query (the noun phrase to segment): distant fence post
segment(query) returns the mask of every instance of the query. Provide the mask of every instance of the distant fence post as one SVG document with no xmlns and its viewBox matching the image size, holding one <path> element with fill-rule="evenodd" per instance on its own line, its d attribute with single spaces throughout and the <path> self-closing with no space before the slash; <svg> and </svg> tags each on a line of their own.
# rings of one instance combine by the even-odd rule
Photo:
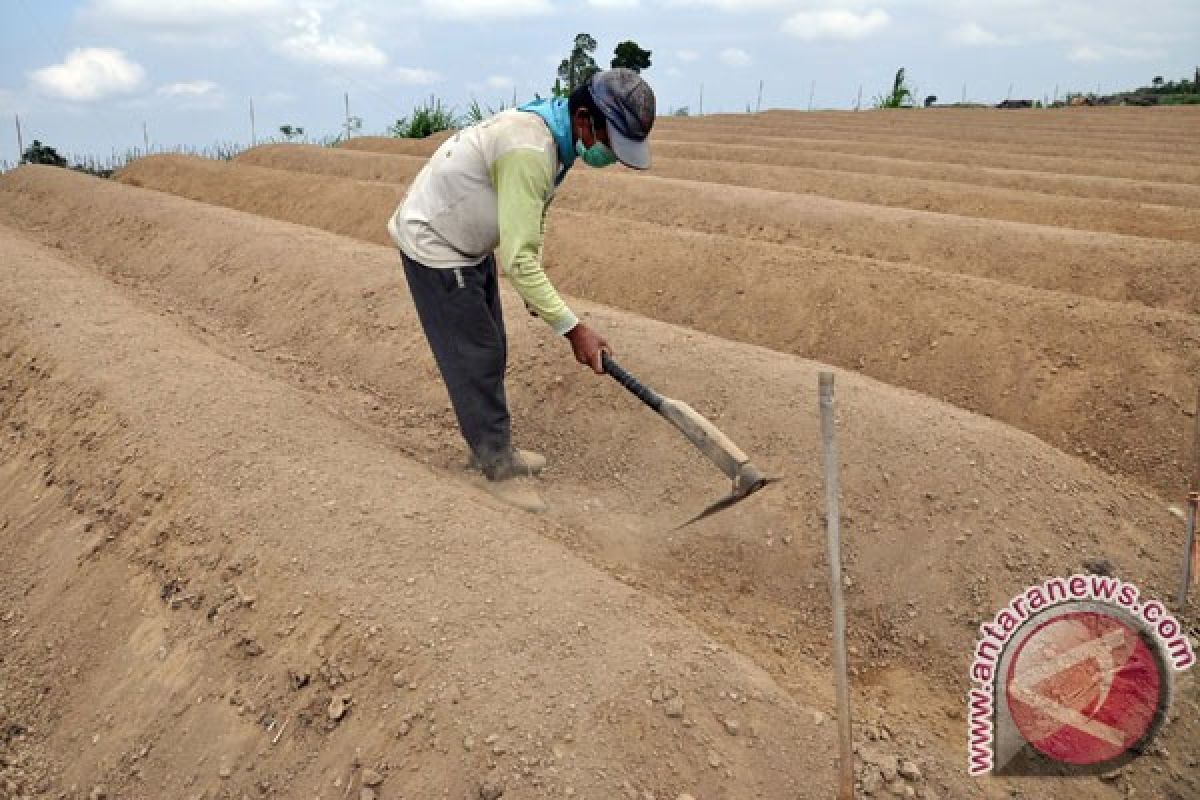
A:
<svg viewBox="0 0 1200 800">
<path fill-rule="evenodd" d="M 352 133 L 351 128 L 351 122 L 348 92 L 344 92 L 345 114 L 346 140 L 348 141 L 351 137 Z"/>
<path fill-rule="evenodd" d="M 249 109 L 251 133 L 251 145 L 252 147 L 256 146 L 256 126 L 254 105 L 252 97 L 249 100 Z"/>
<path fill-rule="evenodd" d="M 812 112 L 813 107 L 815 92 L 815 80 L 813 80 L 810 85 L 810 92 L 808 104 L 808 111 Z"/>
<path fill-rule="evenodd" d="M 704 85 L 703 83 L 700 84 L 699 101 L 699 108 L 698 115 L 703 117 L 703 107 L 704 89 Z"/>
<path fill-rule="evenodd" d="M 855 111 L 860 111 L 862 103 L 862 94 L 863 88 L 861 83 L 858 88 L 857 99 L 855 107 Z"/>
<path fill-rule="evenodd" d="M 759 113 L 761 110 L 763 91 L 764 82 L 761 78 L 760 80 L 758 89 L 758 93 L 755 111 Z"/>
<path fill-rule="evenodd" d="M 14 113 L 16 125 L 16 130 L 18 149 L 17 163 L 20 164 L 22 159 L 23 159 L 25 150 L 23 140 L 23 134 L 19 114 Z"/>
</svg>

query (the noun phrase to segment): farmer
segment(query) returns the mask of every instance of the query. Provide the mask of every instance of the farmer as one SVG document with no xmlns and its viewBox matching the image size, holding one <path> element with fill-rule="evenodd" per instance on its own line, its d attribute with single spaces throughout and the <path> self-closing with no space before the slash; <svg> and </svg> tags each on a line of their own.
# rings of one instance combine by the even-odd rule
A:
<svg viewBox="0 0 1200 800">
<path fill-rule="evenodd" d="M 418 175 L 389 223 L 389 231 L 400 250 L 410 291 L 426 336 L 449 393 L 462 434 L 470 449 L 469 466 L 481 470 L 491 492 L 512 505 L 535 512 L 545 508 L 536 490 L 513 479 L 539 473 L 547 463 L 542 454 L 513 448 L 505 389 L 507 345 L 498 287 L 497 262 L 529 309 L 569 341 L 577 361 L 602 374 L 601 352 L 609 348 L 603 336 L 575 317 L 550 282 L 542 268 L 544 218 L 553 194 L 577 159 L 594 168 L 620 163 L 641 170 L 650 166 L 647 138 L 655 118 L 655 97 L 650 87 L 634 71 L 619 68 L 597 73 L 568 97 L 536 101 L 501 113 L 457 133 L 441 145 Z"/>
</svg>

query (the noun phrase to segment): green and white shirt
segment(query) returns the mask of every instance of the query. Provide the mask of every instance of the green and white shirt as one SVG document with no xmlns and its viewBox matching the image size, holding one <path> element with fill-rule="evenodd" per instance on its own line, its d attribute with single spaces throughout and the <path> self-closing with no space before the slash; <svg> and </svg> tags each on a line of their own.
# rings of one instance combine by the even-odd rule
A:
<svg viewBox="0 0 1200 800">
<path fill-rule="evenodd" d="M 547 278 L 542 263 L 545 216 L 555 191 L 555 178 L 562 166 L 555 139 L 540 115 L 514 109 L 505 111 L 455 134 L 441 145 L 412 183 L 406 196 L 387 226 L 398 247 L 410 258 L 431 268 L 451 268 L 476 265 L 494 250 L 501 269 L 527 304 L 560 335 L 567 332 L 579 322 Z"/>
</svg>

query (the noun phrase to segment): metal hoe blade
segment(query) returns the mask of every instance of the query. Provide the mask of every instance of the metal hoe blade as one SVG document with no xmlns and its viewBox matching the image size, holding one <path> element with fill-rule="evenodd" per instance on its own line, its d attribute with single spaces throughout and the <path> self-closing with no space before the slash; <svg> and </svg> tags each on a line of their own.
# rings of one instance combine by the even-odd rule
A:
<svg viewBox="0 0 1200 800">
<path fill-rule="evenodd" d="M 673 530 L 679 530 L 698 521 L 730 507 L 758 491 L 770 483 L 778 481 L 778 478 L 769 478 L 761 474 L 754 466 L 747 462 L 740 467 L 738 476 L 735 478 L 733 488 L 730 494 L 712 504 L 695 516 L 678 526 Z"/>
</svg>

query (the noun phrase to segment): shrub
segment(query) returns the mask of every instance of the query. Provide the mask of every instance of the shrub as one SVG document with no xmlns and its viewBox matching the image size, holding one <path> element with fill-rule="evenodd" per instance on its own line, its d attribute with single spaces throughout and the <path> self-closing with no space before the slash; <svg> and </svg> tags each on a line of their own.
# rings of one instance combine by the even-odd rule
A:
<svg viewBox="0 0 1200 800">
<path fill-rule="evenodd" d="M 402 117 L 388 129 L 392 137 L 420 139 L 441 131 L 459 128 L 459 121 L 452 108 L 444 106 L 439 98 L 431 96 L 428 103 L 415 108 L 411 117 Z"/>
</svg>

